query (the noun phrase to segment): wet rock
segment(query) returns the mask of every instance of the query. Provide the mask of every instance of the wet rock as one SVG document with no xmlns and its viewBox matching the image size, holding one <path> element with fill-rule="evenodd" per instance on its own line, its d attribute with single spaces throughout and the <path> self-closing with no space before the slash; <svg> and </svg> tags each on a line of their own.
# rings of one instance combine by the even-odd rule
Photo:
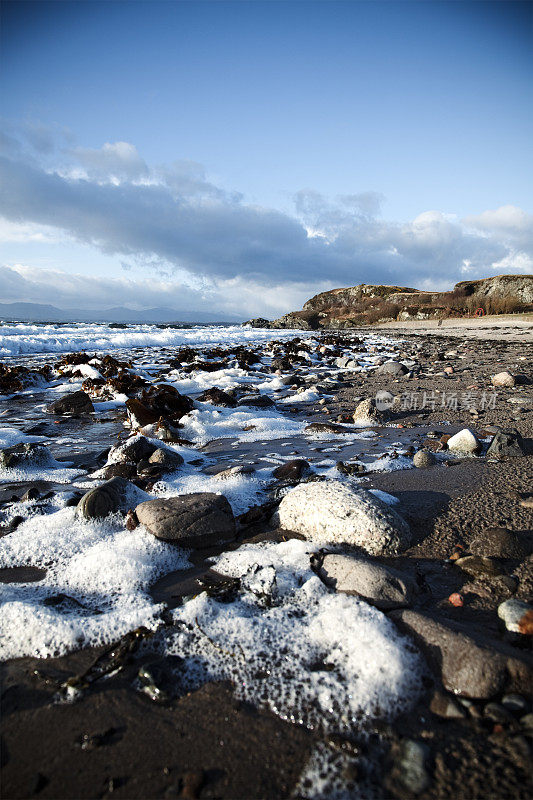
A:
<svg viewBox="0 0 533 800">
<path fill-rule="evenodd" d="M 140 523 L 158 538 L 178 543 L 183 546 L 197 548 L 206 547 L 233 539 L 235 535 L 235 522 L 231 507 L 224 496 L 208 493 L 195 493 L 168 498 L 146 501 L 137 506 L 135 510 Z"/>
<path fill-rule="evenodd" d="M 492 527 L 484 530 L 476 537 L 472 541 L 470 545 L 470 550 L 472 554 L 479 556 L 508 559 L 521 559 L 527 557 L 533 550 L 533 544 L 532 537 L 524 534 L 501 527 Z"/>
<path fill-rule="evenodd" d="M 473 699 L 490 699 L 504 690 L 522 692 L 528 692 L 532 676 L 531 666 L 520 656 L 511 655 L 508 650 L 497 650 L 484 644 L 478 644 L 467 632 L 466 628 L 457 623 L 445 622 L 411 610 L 406 609 L 390 612 L 390 616 L 398 625 L 401 630 L 411 634 L 437 673 L 441 675 L 444 687 L 454 694 Z"/>
<path fill-rule="evenodd" d="M 174 470 L 181 466 L 184 462 L 183 457 L 178 453 L 169 449 L 158 448 L 152 453 L 148 459 L 148 462 L 152 465 L 156 465 L 162 470 Z"/>
<path fill-rule="evenodd" d="M 237 405 L 236 399 L 226 392 L 216 387 L 212 387 L 204 392 L 196 399 L 201 402 L 208 402 L 213 404 L 232 408 Z"/>
<path fill-rule="evenodd" d="M 436 459 L 433 453 L 429 451 L 425 450 L 420 450 L 415 453 L 413 460 L 413 466 L 420 468 L 426 468 L 435 465 Z"/>
<path fill-rule="evenodd" d="M 180 429 L 161 417 L 151 428 L 152 432 L 151 435 L 162 441 L 173 443 L 185 442 L 180 435 Z"/>
<path fill-rule="evenodd" d="M 504 725 L 515 724 L 515 720 L 511 712 L 506 709 L 501 704 L 494 702 L 490 702 L 485 707 L 483 711 L 484 717 L 492 721 L 492 722 Z"/>
<path fill-rule="evenodd" d="M 410 539 L 409 526 L 394 510 L 364 489 L 354 489 L 338 481 L 328 480 L 320 482 L 303 483 L 291 490 L 282 500 L 273 520 L 281 527 L 302 534 L 309 540 L 321 543 L 345 543 L 358 546 L 372 555 L 393 554 L 408 546 Z"/>
<path fill-rule="evenodd" d="M 28 488 L 26 492 L 22 495 L 21 500 L 25 502 L 37 500 L 42 496 L 38 488 L 33 486 Z"/>
<path fill-rule="evenodd" d="M 65 395 L 48 406 L 46 410 L 51 413 L 59 415 L 70 414 L 81 414 L 94 412 L 94 407 L 90 398 L 86 392 L 80 390 L 75 392 Z"/>
<path fill-rule="evenodd" d="M 533 636 L 533 605 L 532 605 L 521 600 L 512 598 L 499 605 L 498 610 L 498 616 L 504 622 L 506 629 L 510 632 L 525 635 Z"/>
<path fill-rule="evenodd" d="M 130 480 L 136 477 L 137 473 L 136 465 L 133 463 L 115 463 L 104 466 L 102 473 L 104 478 L 109 479 L 116 477 L 124 478 Z"/>
<path fill-rule="evenodd" d="M 23 443 L 0 450 L 0 468 L 7 469 L 12 469 L 51 465 L 54 461 L 51 453 L 48 448 L 43 445 L 34 443 Z"/>
<path fill-rule="evenodd" d="M 153 701 L 157 703 L 167 703 L 176 696 L 177 683 L 176 676 L 176 672 L 183 666 L 183 659 L 177 656 L 166 656 L 168 657 L 153 660 L 144 664 L 139 668 L 138 675 L 138 686 L 140 691 L 145 694 Z"/>
<path fill-rule="evenodd" d="M 110 514 L 120 511 L 127 511 L 131 505 L 133 499 L 138 493 L 136 487 L 127 480 L 121 477 L 114 477 L 100 486 L 90 490 L 84 494 L 77 506 L 77 514 L 87 519 L 103 518 Z"/>
<path fill-rule="evenodd" d="M 319 573 L 326 584 L 333 586 L 337 591 L 360 596 L 380 609 L 388 609 L 399 608 L 409 605 L 417 592 L 417 585 L 410 577 L 388 567 L 349 555 L 337 554 L 325 554 Z"/>
<path fill-rule="evenodd" d="M 486 454 L 487 456 L 504 457 L 516 457 L 524 455 L 528 452 L 527 444 L 517 430 L 511 429 L 506 429 L 496 433 L 490 444 Z"/>
<path fill-rule="evenodd" d="M 181 395 L 174 387 L 166 384 L 157 384 L 142 392 L 139 398 L 131 398 L 126 401 L 126 406 L 132 426 L 141 428 L 156 423 L 162 417 L 174 424 L 193 409 L 193 401 L 185 395 Z"/>
<path fill-rule="evenodd" d="M 449 438 L 447 441 L 447 446 L 449 451 L 464 454 L 474 454 L 479 452 L 481 448 L 480 443 L 474 433 L 470 429 L 465 428 Z"/>
<path fill-rule="evenodd" d="M 377 375 L 383 375 L 395 377 L 401 377 L 405 375 L 409 372 L 408 368 L 400 362 L 392 360 L 385 362 L 376 368 L 375 373 Z"/>
<path fill-rule="evenodd" d="M 149 459 L 151 455 L 155 452 L 157 446 L 143 436 L 137 436 L 128 440 L 123 444 L 110 450 L 109 457 L 114 462 L 119 461 L 123 463 L 137 463 L 142 460 Z"/>
<path fill-rule="evenodd" d="M 237 404 L 240 408 L 240 406 L 246 406 L 258 408 L 267 408 L 273 406 L 274 402 L 271 398 L 266 395 L 252 395 L 245 395 L 239 399 Z"/>
<path fill-rule="evenodd" d="M 350 429 L 345 426 L 340 425 L 332 423 L 311 423 L 305 427 L 304 434 L 336 433 L 347 433 Z"/>
<path fill-rule="evenodd" d="M 498 562 L 491 558 L 477 555 L 469 555 L 455 560 L 455 564 L 465 572 L 477 578 L 490 578 L 501 575 L 505 572 Z"/>
<path fill-rule="evenodd" d="M 309 462 L 304 459 L 294 459 L 283 464 L 275 468 L 272 474 L 276 479 L 281 480 L 297 481 L 309 474 L 311 469 Z"/>
<path fill-rule="evenodd" d="M 508 371 L 503 371 L 492 376 L 491 381 L 493 386 L 500 387 L 511 387 L 515 386 L 516 380 L 514 376 Z"/>
<path fill-rule="evenodd" d="M 357 406 L 353 414 L 353 422 L 371 425 L 382 425 L 388 418 L 387 412 L 378 410 L 374 398 L 370 398 L 361 401 Z"/>
</svg>

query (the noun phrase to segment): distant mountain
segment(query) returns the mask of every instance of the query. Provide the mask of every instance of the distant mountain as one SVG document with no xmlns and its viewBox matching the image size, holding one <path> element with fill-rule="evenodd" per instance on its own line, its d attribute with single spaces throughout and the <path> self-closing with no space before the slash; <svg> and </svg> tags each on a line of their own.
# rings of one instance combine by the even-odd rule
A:
<svg viewBox="0 0 533 800">
<path fill-rule="evenodd" d="M 0 319 L 14 321 L 93 322 L 150 323 L 217 323 L 225 322 L 230 323 L 241 322 L 243 318 L 229 317 L 225 314 L 210 313 L 195 311 L 183 312 L 170 308 L 162 307 L 146 309 L 139 311 L 123 307 L 115 307 L 98 311 L 92 311 L 81 309 L 60 309 L 52 305 L 21 302 L 0 303 Z"/>
</svg>

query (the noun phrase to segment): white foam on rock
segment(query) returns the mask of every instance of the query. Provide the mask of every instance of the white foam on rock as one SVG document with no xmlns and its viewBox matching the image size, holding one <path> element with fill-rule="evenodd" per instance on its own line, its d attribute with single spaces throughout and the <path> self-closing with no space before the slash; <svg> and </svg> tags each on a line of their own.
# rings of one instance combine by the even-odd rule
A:
<svg viewBox="0 0 533 800">
<path fill-rule="evenodd" d="M 22 443 L 26 443 L 30 442 L 34 443 L 43 441 L 43 437 L 28 435 L 15 428 L 9 427 L 0 427 L 0 449 L 11 447 Z"/>
<path fill-rule="evenodd" d="M 215 568 L 221 573 L 241 578 L 242 595 L 234 602 L 222 603 L 201 593 L 173 612 L 175 620 L 182 622 L 177 631 L 168 634 L 167 651 L 198 663 L 211 679 L 231 679 L 239 697 L 257 705 L 265 704 L 283 719 L 303 724 L 312 729 L 349 731 L 364 720 L 379 717 L 389 717 L 409 707 L 420 691 L 421 662 L 414 649 L 382 612 L 355 598 L 331 593 L 310 568 L 310 555 L 317 549 L 305 541 L 291 540 L 280 544 L 266 543 L 244 546 L 217 559 Z"/>
<path fill-rule="evenodd" d="M 26 655 L 42 657 L 61 655 L 71 650 L 86 646 L 110 643 L 141 625 L 151 628 L 157 627 L 161 606 L 155 605 L 147 594 L 148 587 L 162 573 L 188 565 L 185 551 L 157 539 L 140 528 L 129 532 L 119 516 L 100 521 L 84 521 L 75 516 L 75 508 L 67 507 L 45 516 L 33 516 L 2 540 L 0 567 L 31 566 L 47 569 L 46 577 L 40 582 L 0 584 L 3 635 L 0 644 L 0 658 L 6 659 Z M 74 604 L 66 609 L 44 605 L 45 598 L 63 593 L 81 603 L 80 608 Z"/>
</svg>

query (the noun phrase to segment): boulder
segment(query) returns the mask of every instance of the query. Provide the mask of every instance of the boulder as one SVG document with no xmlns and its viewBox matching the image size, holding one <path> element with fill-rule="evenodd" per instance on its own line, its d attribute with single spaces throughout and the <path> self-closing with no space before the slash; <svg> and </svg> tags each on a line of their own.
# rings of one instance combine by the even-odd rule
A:
<svg viewBox="0 0 533 800">
<path fill-rule="evenodd" d="M 53 413 L 58 415 L 69 414 L 81 414 L 94 412 L 94 407 L 90 398 L 86 392 L 80 390 L 75 392 L 67 394 L 50 404 L 46 409 L 49 413 Z"/>
<path fill-rule="evenodd" d="M 411 633 L 436 671 L 441 674 L 444 687 L 454 694 L 473 699 L 488 699 L 504 691 L 529 692 L 533 676 L 531 666 L 526 656 L 512 648 L 495 649 L 487 644 L 478 644 L 468 633 L 463 626 L 453 625 L 447 621 L 443 622 L 411 610 L 391 611 L 390 616 L 398 625 L 402 631 Z"/>
<path fill-rule="evenodd" d="M 513 429 L 499 430 L 493 438 L 486 453 L 487 456 L 500 457 L 515 457 L 527 454 L 528 450 L 526 442 L 517 430 Z"/>
<path fill-rule="evenodd" d="M 418 590 L 415 581 L 394 569 L 350 555 L 338 554 L 325 554 L 319 574 L 326 584 L 330 585 L 339 592 L 360 596 L 378 608 L 383 610 L 403 607 L 409 605 Z"/>
<path fill-rule="evenodd" d="M 493 386 L 500 387 L 511 387 L 515 386 L 516 382 L 515 376 L 514 376 L 508 371 L 503 371 L 496 374 L 491 377 L 491 381 Z"/>
<path fill-rule="evenodd" d="M 275 478 L 279 480 L 288 480 L 297 481 L 304 477 L 310 473 L 310 463 L 304 459 L 293 459 L 275 468 L 272 473 Z"/>
<path fill-rule="evenodd" d="M 400 362 L 392 360 L 385 362 L 376 368 L 375 373 L 377 375 L 382 375 L 394 377 L 401 377 L 405 375 L 409 372 L 408 368 Z"/>
<path fill-rule="evenodd" d="M 449 438 L 447 441 L 447 446 L 449 451 L 463 454 L 474 454 L 479 452 L 481 448 L 480 443 L 475 434 L 469 429 L 465 428 Z"/>
<path fill-rule="evenodd" d="M 395 554 L 410 544 L 410 530 L 408 525 L 394 510 L 364 489 L 356 489 L 334 480 L 301 484 L 284 495 L 273 521 L 283 528 L 304 535 L 308 540 L 319 543 L 345 543 L 358 546 L 372 555 Z"/>
<path fill-rule="evenodd" d="M 137 506 L 135 510 L 140 523 L 158 538 L 175 542 L 181 546 L 195 548 L 207 547 L 234 539 L 235 535 L 235 521 L 230 504 L 224 496 L 210 493 L 195 493 L 168 498 L 145 501 Z"/>
<path fill-rule="evenodd" d="M 23 443 L 0 450 L 0 468 L 7 469 L 25 468 L 50 465 L 54 460 L 52 454 L 46 446 L 34 443 Z"/>
<path fill-rule="evenodd" d="M 100 486 L 86 492 L 77 504 L 77 514 L 87 519 L 103 518 L 113 513 L 121 511 L 125 512 L 131 507 L 139 493 L 138 489 L 126 479 L 121 477 L 114 477 Z"/>
<path fill-rule="evenodd" d="M 142 460 L 149 459 L 158 447 L 142 435 L 129 438 L 125 443 L 111 449 L 109 453 L 109 459 L 114 462 L 131 463 L 137 463 Z"/>
</svg>

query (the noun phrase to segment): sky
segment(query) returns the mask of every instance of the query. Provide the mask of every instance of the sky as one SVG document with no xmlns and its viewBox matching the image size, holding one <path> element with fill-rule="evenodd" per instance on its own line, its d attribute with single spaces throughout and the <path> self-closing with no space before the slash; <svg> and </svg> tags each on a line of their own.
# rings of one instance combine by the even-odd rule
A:
<svg viewBox="0 0 533 800">
<path fill-rule="evenodd" d="M 122 305 L 137 308 L 160 306 L 213 313 L 214 318 L 274 317 L 297 308 L 318 291 L 365 282 L 445 289 L 462 280 L 504 273 L 533 274 L 533 4 L 528 2 L 350 1 L 251 2 L 151 0 L 31 2 L 3 0 L 0 31 L 0 302 L 25 301 L 91 309 Z"/>
</svg>

